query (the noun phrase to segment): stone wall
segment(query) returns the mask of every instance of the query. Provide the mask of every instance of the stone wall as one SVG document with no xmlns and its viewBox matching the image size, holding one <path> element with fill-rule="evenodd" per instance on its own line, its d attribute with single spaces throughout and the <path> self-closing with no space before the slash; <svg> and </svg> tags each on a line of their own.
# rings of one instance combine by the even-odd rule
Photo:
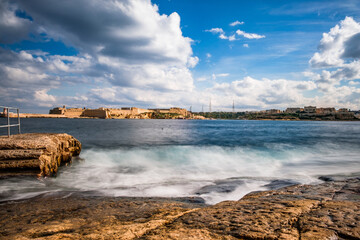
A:
<svg viewBox="0 0 360 240">
<path fill-rule="evenodd" d="M 178 108 L 172 107 L 174 108 L 170 108 L 169 113 L 173 113 L 181 115 L 185 117 L 188 115 L 188 111 L 186 109 Z"/>
<path fill-rule="evenodd" d="M 49 114 L 64 114 L 64 113 L 66 109 L 67 108 L 56 107 L 58 108 L 54 108 L 49 111 Z"/>
<path fill-rule="evenodd" d="M 84 109 L 80 108 L 68 108 L 70 109 L 65 109 L 64 111 L 64 115 L 70 117 L 80 117 L 83 113 Z"/>
<path fill-rule="evenodd" d="M 106 109 L 85 109 L 82 114 L 81 116 L 84 117 L 102 118 L 104 119 L 109 118 L 111 118 L 110 113 L 110 111 Z"/>
</svg>

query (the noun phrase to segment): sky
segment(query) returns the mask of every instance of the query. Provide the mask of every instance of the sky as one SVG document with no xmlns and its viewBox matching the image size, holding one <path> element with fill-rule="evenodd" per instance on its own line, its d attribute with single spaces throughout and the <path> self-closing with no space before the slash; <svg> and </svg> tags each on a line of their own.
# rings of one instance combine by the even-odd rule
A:
<svg viewBox="0 0 360 240">
<path fill-rule="evenodd" d="M 108 1 L 92 0 L 63 1 L 51 0 L 0 0 L 0 105 L 18 107 L 24 112 L 46 113 L 51 108 L 60 106 L 97 108 L 102 107 L 128 107 L 157 108 L 180 107 L 200 111 L 209 111 L 209 104 L 211 100 L 212 111 L 231 111 L 234 102 L 236 111 L 280 109 L 310 105 L 360 110 L 360 0 L 321 1 L 255 0 L 250 1 L 230 0 L 115 0 Z"/>
</svg>

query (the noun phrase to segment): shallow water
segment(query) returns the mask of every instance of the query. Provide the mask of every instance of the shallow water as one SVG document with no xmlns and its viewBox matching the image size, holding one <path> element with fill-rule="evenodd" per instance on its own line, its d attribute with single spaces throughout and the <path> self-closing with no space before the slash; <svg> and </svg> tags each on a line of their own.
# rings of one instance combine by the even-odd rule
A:
<svg viewBox="0 0 360 240">
<path fill-rule="evenodd" d="M 40 181 L 30 178 L 14 178 L 0 181 L 0 199 L 5 200 L 26 198 L 49 192 L 64 191 L 91 191 L 95 194 L 103 194 L 112 196 L 171 197 L 198 196 L 204 198 L 209 205 L 225 200 L 237 200 L 248 192 L 269 189 L 297 183 L 319 183 L 318 176 L 334 174 L 348 174 L 360 172 L 359 154 L 360 150 L 360 122 L 242 121 L 221 120 L 207 121 L 183 120 L 111 120 L 89 119 L 22 119 L 22 132 L 66 132 L 79 139 L 83 145 L 81 156 L 85 161 L 76 162 L 69 167 L 62 167 L 56 178 L 47 178 Z"/>
</svg>

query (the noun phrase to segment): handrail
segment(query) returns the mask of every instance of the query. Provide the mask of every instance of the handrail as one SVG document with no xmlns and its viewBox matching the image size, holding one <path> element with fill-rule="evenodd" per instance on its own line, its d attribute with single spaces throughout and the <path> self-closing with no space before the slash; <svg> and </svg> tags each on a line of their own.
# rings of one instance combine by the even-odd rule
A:
<svg viewBox="0 0 360 240">
<path fill-rule="evenodd" d="M 18 109 L 20 108 L 10 107 L 4 106 L 0 106 L 0 108 L 4 108 L 13 109 Z"/>
<path fill-rule="evenodd" d="M 7 125 L 0 125 L 0 128 L 5 127 L 9 128 L 8 129 L 8 136 L 9 138 L 11 134 L 10 129 L 11 127 L 18 126 L 18 134 L 21 134 L 21 130 L 20 117 L 20 113 L 19 108 L 9 107 L 4 106 L 0 106 L 0 108 L 4 108 L 3 113 L 4 117 L 6 112 L 7 116 Z M 16 109 L 18 122 L 17 124 L 10 124 L 10 113 L 9 109 Z"/>
</svg>

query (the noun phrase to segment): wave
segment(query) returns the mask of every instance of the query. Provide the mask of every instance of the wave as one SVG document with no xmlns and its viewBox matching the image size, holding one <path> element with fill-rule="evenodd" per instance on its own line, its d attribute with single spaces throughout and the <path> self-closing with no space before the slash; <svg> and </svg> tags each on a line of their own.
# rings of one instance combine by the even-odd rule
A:
<svg viewBox="0 0 360 240">
<path fill-rule="evenodd" d="M 110 150 L 97 148 L 84 150 L 80 155 L 85 161 L 76 162 L 72 165 L 61 169 L 56 178 L 48 178 L 41 181 L 30 179 L 20 179 L 4 180 L 0 182 L 0 197 L 7 199 L 14 199 L 25 198 L 46 192 L 57 191 L 92 191 L 111 196 L 160 197 L 177 197 L 198 196 L 204 198 L 207 203 L 212 204 L 225 200 L 237 200 L 249 192 L 269 189 L 296 183 L 310 184 L 319 182 L 318 176 L 333 174 L 348 174 L 359 171 L 360 167 L 358 162 L 359 150 L 349 149 L 333 144 L 320 144 L 309 147 L 297 147 L 290 144 L 277 144 L 269 144 L 263 148 L 245 147 L 193 146 L 156 146 L 144 148 L 121 148 Z"/>
</svg>

